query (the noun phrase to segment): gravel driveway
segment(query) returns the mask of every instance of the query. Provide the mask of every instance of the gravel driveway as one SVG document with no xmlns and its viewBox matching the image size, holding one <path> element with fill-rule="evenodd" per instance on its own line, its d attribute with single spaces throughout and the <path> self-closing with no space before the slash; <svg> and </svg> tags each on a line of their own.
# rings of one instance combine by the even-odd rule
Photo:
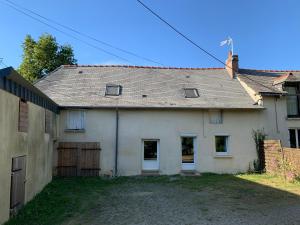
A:
<svg viewBox="0 0 300 225">
<path fill-rule="evenodd" d="M 253 225 L 300 225 L 300 202 L 298 197 L 275 190 L 265 190 L 265 187 L 253 188 L 247 184 L 247 191 L 228 190 L 231 188 L 213 187 L 206 187 L 199 190 L 194 190 L 178 185 L 159 183 L 128 182 L 117 186 L 113 186 L 97 199 L 96 203 L 86 211 L 87 212 L 72 218 L 65 224 L 78 224 L 129 225 L 133 224 L 138 225 L 180 225 L 204 224 L 217 225 L 227 225 L 231 224 L 238 225 L 242 224 Z"/>
</svg>

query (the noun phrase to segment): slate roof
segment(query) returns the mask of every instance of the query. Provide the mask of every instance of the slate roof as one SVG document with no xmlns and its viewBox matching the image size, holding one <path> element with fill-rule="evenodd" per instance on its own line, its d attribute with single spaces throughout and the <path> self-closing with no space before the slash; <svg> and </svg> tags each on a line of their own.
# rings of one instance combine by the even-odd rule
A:
<svg viewBox="0 0 300 225">
<path fill-rule="evenodd" d="M 300 81 L 300 71 L 294 70 L 295 71 L 289 70 L 263 70 L 243 69 L 239 69 L 239 72 L 238 77 L 243 81 L 255 91 L 258 93 L 263 94 L 285 94 L 286 92 L 282 90 L 282 86 L 281 85 L 277 85 L 276 80 L 277 81 L 282 78 L 286 75 L 292 73 L 294 77 L 295 77 L 297 81 Z M 295 81 L 295 79 L 292 80 Z"/>
<path fill-rule="evenodd" d="M 224 68 L 174 68 L 131 66 L 69 66 L 65 65 L 60 67 L 36 83 L 35 86 L 57 103 L 61 107 L 97 107 L 102 108 L 106 107 L 145 108 L 189 108 L 258 109 L 262 107 L 255 104 L 237 79 L 231 79 Z M 122 94 L 119 96 L 105 96 L 105 90 L 106 84 L 114 84 L 122 86 Z M 184 98 L 184 88 L 197 88 L 200 96 L 199 98 Z"/>
</svg>

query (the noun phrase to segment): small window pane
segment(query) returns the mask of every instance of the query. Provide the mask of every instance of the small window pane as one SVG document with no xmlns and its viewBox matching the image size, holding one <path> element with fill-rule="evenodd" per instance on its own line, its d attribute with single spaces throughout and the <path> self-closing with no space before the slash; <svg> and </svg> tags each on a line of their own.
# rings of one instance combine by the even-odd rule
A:
<svg viewBox="0 0 300 225">
<path fill-rule="evenodd" d="M 106 85 L 106 90 L 105 95 L 112 96 L 116 96 L 120 95 L 120 86 L 118 85 Z"/>
<path fill-rule="evenodd" d="M 194 163 L 194 138 L 192 137 L 182 137 L 181 141 L 182 143 L 182 163 Z"/>
<path fill-rule="evenodd" d="M 209 118 L 210 124 L 222 124 L 223 121 L 222 116 L 222 111 L 220 110 L 210 110 L 209 113 Z"/>
<path fill-rule="evenodd" d="M 219 153 L 227 153 L 228 151 L 227 147 L 227 143 L 228 137 L 226 136 L 215 136 L 215 142 L 216 152 Z"/>
<path fill-rule="evenodd" d="M 185 97 L 188 98 L 198 98 L 199 96 L 198 90 L 195 88 L 187 88 L 183 90 L 185 91 Z"/>
<path fill-rule="evenodd" d="M 289 129 L 289 133 L 290 145 L 291 148 L 296 148 L 296 133 L 295 129 Z"/>
<path fill-rule="evenodd" d="M 144 160 L 156 160 L 157 158 L 157 141 L 144 141 Z"/>
<path fill-rule="evenodd" d="M 68 116 L 67 125 L 67 129 L 76 130 L 80 130 L 84 129 L 84 111 L 79 111 L 80 110 L 76 111 L 69 111 Z"/>
<path fill-rule="evenodd" d="M 298 115 L 298 109 L 299 107 L 298 102 L 298 98 L 296 94 L 297 94 L 297 88 L 292 86 L 288 87 L 285 87 L 285 89 L 288 93 L 287 100 L 287 114 L 290 116 L 294 116 Z"/>
</svg>

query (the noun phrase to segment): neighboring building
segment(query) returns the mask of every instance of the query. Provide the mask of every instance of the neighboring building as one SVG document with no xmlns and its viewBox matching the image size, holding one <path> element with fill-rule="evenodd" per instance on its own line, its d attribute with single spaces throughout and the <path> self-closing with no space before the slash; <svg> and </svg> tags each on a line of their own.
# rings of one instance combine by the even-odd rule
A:
<svg viewBox="0 0 300 225">
<path fill-rule="evenodd" d="M 156 172 L 160 174 L 177 174 L 184 171 L 227 173 L 244 172 L 251 168 L 256 157 L 255 145 L 252 136 L 252 130 L 263 129 L 272 138 L 280 138 L 284 143 L 288 143 L 288 124 L 286 120 L 286 92 L 271 83 L 279 74 L 272 74 L 272 78 L 249 75 L 255 70 L 243 70 L 238 68 L 238 57 L 230 54 L 227 62 L 228 68 L 172 68 L 133 66 L 62 66 L 34 85 L 42 91 L 60 106 L 59 142 L 100 142 L 101 148 L 101 174 L 136 175 L 147 171 Z"/>
<path fill-rule="evenodd" d="M 0 69 L 0 156 L 0 225 L 9 218 L 10 213 L 14 214 L 24 203 L 32 199 L 37 193 L 41 191 L 46 184 L 52 180 L 52 159 L 53 145 L 56 135 L 56 113 L 58 109 L 57 105 L 44 94 L 32 85 L 10 67 L 5 69 Z"/>
</svg>

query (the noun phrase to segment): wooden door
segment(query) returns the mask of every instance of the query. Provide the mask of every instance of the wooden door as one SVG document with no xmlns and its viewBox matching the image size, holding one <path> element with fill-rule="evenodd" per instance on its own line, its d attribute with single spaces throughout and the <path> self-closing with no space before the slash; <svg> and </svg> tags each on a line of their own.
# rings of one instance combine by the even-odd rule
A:
<svg viewBox="0 0 300 225">
<path fill-rule="evenodd" d="M 12 215 L 16 214 L 19 209 L 24 205 L 25 197 L 25 192 L 26 172 L 26 156 L 19 156 L 21 157 L 16 157 L 12 159 L 11 178 L 11 184 L 10 205 L 10 209 L 11 215 Z"/>
</svg>

